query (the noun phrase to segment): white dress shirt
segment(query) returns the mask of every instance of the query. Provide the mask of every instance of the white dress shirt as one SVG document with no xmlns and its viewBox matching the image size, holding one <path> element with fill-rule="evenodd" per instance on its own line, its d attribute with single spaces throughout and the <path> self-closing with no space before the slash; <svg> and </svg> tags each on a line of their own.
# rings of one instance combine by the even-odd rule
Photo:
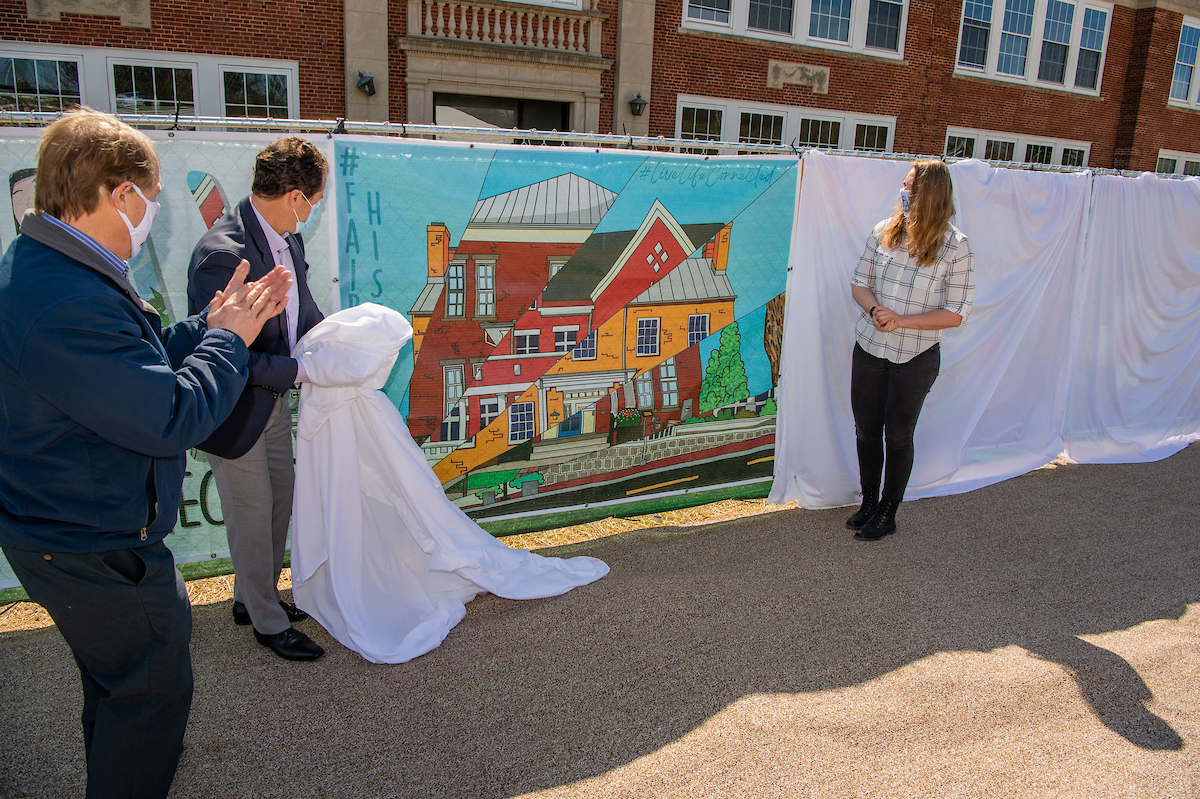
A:
<svg viewBox="0 0 1200 799">
<path fill-rule="evenodd" d="M 263 231 L 272 254 L 273 263 L 284 267 L 292 280 L 287 295 L 287 300 L 284 313 L 286 334 L 290 352 L 295 349 L 299 311 L 299 297 L 294 265 L 290 248 L 285 239 L 268 224 L 255 205 L 252 197 L 251 203 L 258 221 Z M 298 363 L 297 384 L 307 381 L 303 366 Z"/>
</svg>

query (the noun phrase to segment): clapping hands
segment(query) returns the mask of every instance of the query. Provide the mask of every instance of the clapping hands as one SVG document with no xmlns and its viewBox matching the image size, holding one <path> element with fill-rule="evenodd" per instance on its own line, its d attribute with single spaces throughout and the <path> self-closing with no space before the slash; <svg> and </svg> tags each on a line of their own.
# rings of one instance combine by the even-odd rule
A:
<svg viewBox="0 0 1200 799">
<path fill-rule="evenodd" d="M 249 284 L 244 283 L 249 267 L 248 261 L 242 259 L 224 290 L 217 291 L 209 307 L 208 324 L 209 329 L 226 329 L 238 335 L 249 346 L 257 337 L 263 325 L 271 318 L 281 313 L 286 305 L 287 293 L 292 283 L 291 275 L 281 266 L 277 266 L 262 278 Z"/>
</svg>

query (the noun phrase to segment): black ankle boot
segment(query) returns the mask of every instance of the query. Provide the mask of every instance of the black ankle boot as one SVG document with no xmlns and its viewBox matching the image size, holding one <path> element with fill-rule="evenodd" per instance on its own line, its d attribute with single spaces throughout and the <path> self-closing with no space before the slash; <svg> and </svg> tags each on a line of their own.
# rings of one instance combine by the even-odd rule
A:
<svg viewBox="0 0 1200 799">
<path fill-rule="evenodd" d="M 872 491 L 864 489 L 862 503 L 858 511 L 849 518 L 846 522 L 846 526 L 852 530 L 857 531 L 863 528 L 874 514 L 879 503 L 878 498 L 878 489 Z"/>
<path fill-rule="evenodd" d="M 875 513 L 860 531 L 856 533 L 854 537 L 860 540 L 871 541 L 878 540 L 896 531 L 895 515 L 900 503 L 884 498 L 879 503 Z"/>
</svg>

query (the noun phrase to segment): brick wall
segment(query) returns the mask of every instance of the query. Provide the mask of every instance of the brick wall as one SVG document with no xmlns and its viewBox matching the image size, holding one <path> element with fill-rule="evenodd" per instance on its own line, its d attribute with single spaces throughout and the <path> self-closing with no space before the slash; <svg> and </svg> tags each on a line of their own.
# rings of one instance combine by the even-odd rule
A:
<svg viewBox="0 0 1200 799">
<path fill-rule="evenodd" d="M 397 47 L 397 41 L 407 33 L 407 0 L 389 0 L 388 6 L 389 29 L 388 33 L 389 83 L 389 119 L 393 122 L 407 122 L 406 54 Z"/>
<path fill-rule="evenodd" d="M 598 10 L 609 15 L 609 19 L 605 21 L 601 43 L 601 56 L 615 61 L 617 53 L 617 42 L 619 27 L 619 0 L 599 0 Z M 616 63 L 601 75 L 601 87 L 602 95 L 598 133 L 612 133 L 614 113 L 615 79 Z"/>
<path fill-rule="evenodd" d="M 1111 168 L 1123 109 L 1129 106 L 1125 81 L 1135 35 L 1135 11 L 1119 5 L 1114 8 L 1099 98 L 1046 89 L 1016 86 L 993 80 L 953 75 L 959 34 L 959 15 L 946 13 L 946 1 L 911 0 L 903 62 L 831 52 L 815 48 L 781 47 L 742 38 L 734 39 L 679 32 L 683 0 L 657 0 L 654 63 L 655 102 L 649 108 L 651 135 L 674 136 L 677 95 L 688 94 L 897 117 L 894 151 L 942 154 L 947 125 L 1093 142 L 1089 165 Z M 766 88 L 767 64 L 770 59 L 830 67 L 829 94 L 815 94 L 807 87 L 789 85 L 776 90 Z M 1155 38 L 1151 46 L 1154 70 L 1161 68 L 1168 89 L 1181 16 L 1151 9 Z M 1174 17 L 1174 34 L 1159 18 Z M 1143 122 L 1138 124 L 1160 125 L 1159 119 Z M 1184 127 L 1186 120 L 1170 125 Z"/>
<path fill-rule="evenodd" d="M 28 19 L 25 0 L 0 0 L 0 40 L 181 52 L 249 58 L 291 59 L 299 63 L 300 115 L 307 118 L 334 118 L 345 115 L 343 15 L 343 0 L 255 0 L 249 3 L 236 0 L 151 0 L 152 29 L 121 27 L 118 18 L 64 13 L 60 22 L 36 22 Z"/>
<path fill-rule="evenodd" d="M 1200 153 L 1200 111 L 1179 109 L 1167 106 L 1183 20 L 1183 15 L 1162 9 L 1145 9 L 1138 12 L 1135 53 L 1131 59 L 1130 88 L 1126 95 L 1126 109 L 1118 135 L 1118 167 L 1140 170 L 1155 169 L 1160 148 L 1196 153 Z M 1134 85 L 1136 89 L 1137 102 L 1131 100 Z"/>
</svg>

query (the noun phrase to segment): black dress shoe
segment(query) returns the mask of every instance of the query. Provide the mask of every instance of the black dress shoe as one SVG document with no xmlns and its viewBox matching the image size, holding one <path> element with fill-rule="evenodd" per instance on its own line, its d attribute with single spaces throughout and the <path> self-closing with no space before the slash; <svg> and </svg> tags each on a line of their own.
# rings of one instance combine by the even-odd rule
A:
<svg viewBox="0 0 1200 799">
<path fill-rule="evenodd" d="M 279 603 L 286 613 L 290 623 L 294 623 L 309 618 L 309 614 L 297 608 L 295 604 L 282 601 Z M 251 619 L 243 603 L 234 601 L 232 613 L 235 624 L 240 625 L 247 625 L 251 624 Z"/>
<path fill-rule="evenodd" d="M 270 649 L 282 658 L 295 661 L 312 661 L 318 659 L 324 654 L 324 650 L 308 638 L 304 633 L 291 627 L 275 635 L 265 635 L 255 630 L 254 634 L 257 641 Z"/>
</svg>

